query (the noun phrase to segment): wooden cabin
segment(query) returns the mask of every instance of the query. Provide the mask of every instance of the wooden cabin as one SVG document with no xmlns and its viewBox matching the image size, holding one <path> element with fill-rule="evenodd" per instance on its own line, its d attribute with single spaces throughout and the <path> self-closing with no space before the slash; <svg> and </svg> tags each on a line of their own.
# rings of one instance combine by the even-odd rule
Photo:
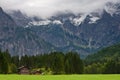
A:
<svg viewBox="0 0 120 80">
<path fill-rule="evenodd" d="M 22 66 L 18 68 L 18 73 L 21 74 L 30 74 L 30 72 L 29 68 L 25 66 Z"/>
</svg>

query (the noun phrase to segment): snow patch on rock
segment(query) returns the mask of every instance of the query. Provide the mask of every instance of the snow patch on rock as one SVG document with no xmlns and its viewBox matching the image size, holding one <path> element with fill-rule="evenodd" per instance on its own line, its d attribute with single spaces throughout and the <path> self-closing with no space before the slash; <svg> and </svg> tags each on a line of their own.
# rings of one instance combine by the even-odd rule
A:
<svg viewBox="0 0 120 80">
<path fill-rule="evenodd" d="M 62 22 L 59 20 L 53 20 L 55 21 L 47 20 L 43 20 L 41 21 L 35 21 L 29 22 L 27 26 L 25 27 L 34 26 L 43 26 L 47 25 L 52 24 L 62 25 Z"/>
<path fill-rule="evenodd" d="M 84 22 L 85 19 L 87 15 L 82 15 L 82 16 L 74 18 L 70 18 L 71 23 L 75 25 L 75 26 L 79 26 L 82 22 Z"/>
<path fill-rule="evenodd" d="M 60 25 L 64 24 L 59 20 L 55 20 L 51 23 L 56 24 L 62 24 Z"/>
<path fill-rule="evenodd" d="M 97 23 L 95 22 L 100 19 L 99 17 L 94 17 L 90 18 L 89 24 Z"/>
</svg>

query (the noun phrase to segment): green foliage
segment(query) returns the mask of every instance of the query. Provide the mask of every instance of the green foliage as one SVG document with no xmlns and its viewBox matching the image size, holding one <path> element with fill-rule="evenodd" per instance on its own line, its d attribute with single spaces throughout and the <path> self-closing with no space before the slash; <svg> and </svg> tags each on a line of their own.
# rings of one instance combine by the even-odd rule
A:
<svg viewBox="0 0 120 80">
<path fill-rule="evenodd" d="M 63 53 L 61 52 L 52 52 L 48 54 L 42 54 L 34 56 L 28 56 L 26 55 L 21 57 L 21 58 L 18 56 L 11 56 L 7 50 L 4 52 L 3 53 L 0 49 L 0 74 L 15 73 L 17 73 L 17 68 L 21 66 L 26 66 L 30 68 L 30 70 L 37 69 L 43 69 L 44 67 L 44 70 L 41 70 L 45 73 L 43 74 L 79 74 L 83 73 L 90 74 L 103 74 L 101 73 L 108 74 L 120 74 L 120 44 L 113 46 L 103 49 L 97 53 L 93 54 L 94 55 L 90 55 L 84 60 L 84 64 L 83 62 L 80 58 L 80 55 L 74 52 Z"/>
<path fill-rule="evenodd" d="M 52 70 L 54 73 L 55 74 L 59 74 L 64 73 L 64 54 L 62 53 L 56 52 L 54 52 L 49 55 L 49 59 L 50 65 L 49 66 Z"/>
<path fill-rule="evenodd" d="M 26 56 L 22 56 L 20 61 L 20 65 L 23 65 L 28 67 L 32 65 L 30 60 L 29 56 L 25 55 Z"/>
<path fill-rule="evenodd" d="M 61 52 L 52 52 L 48 54 L 42 54 L 34 56 L 26 56 L 28 55 L 22 56 L 20 59 L 19 56 L 12 56 L 12 58 L 8 51 L 7 49 L 5 52 L 1 52 L 0 55 L 0 73 L 5 73 L 3 74 L 12 73 L 17 73 L 17 68 L 21 66 L 26 66 L 30 68 L 30 70 L 35 69 L 41 68 L 45 68 L 45 71 L 43 71 L 47 73 L 48 72 L 52 73 L 51 72 L 53 73 L 51 74 L 66 74 L 64 73 L 71 74 L 79 74 L 83 73 L 83 69 L 84 69 L 83 65 L 83 61 L 80 59 L 80 55 L 77 55 L 79 54 L 73 52 L 69 52 L 65 54 Z"/>
<path fill-rule="evenodd" d="M 9 69 L 9 65 L 8 60 L 6 56 L 6 53 L 0 51 L 0 73 L 7 74 Z"/>
<path fill-rule="evenodd" d="M 94 63 L 85 67 L 84 73 L 91 74 L 101 74 L 102 73 L 103 65 L 99 63 L 95 64 L 97 63 Z"/>
<path fill-rule="evenodd" d="M 63 53 L 61 52 L 52 52 L 48 54 L 42 54 L 34 56 L 28 56 L 26 55 L 21 57 L 21 58 L 18 56 L 11 56 L 7 50 L 4 52 L 3 53 L 0 49 L 0 74 L 15 73 L 17 73 L 17 68 L 21 66 L 26 66 L 30 68 L 30 70 L 37 69 L 45 69 L 41 71 L 45 72 L 43 73 L 46 74 L 79 74 L 83 73 L 90 74 L 103 74 L 101 73 L 108 74 L 120 74 L 120 44 L 113 46 L 103 49 L 97 53 L 93 54 L 94 55 L 90 55 L 84 60 L 84 64 L 83 61 L 80 59 L 80 55 L 74 52 Z"/>
<path fill-rule="evenodd" d="M 19 56 L 12 56 L 11 61 L 13 63 L 17 66 L 15 67 L 19 67 L 20 65 Z"/>
<path fill-rule="evenodd" d="M 66 54 L 65 59 L 65 72 L 68 74 L 79 74 L 83 73 L 83 64 L 82 60 L 81 60 L 79 55 L 76 53 L 74 53 L 70 52 Z"/>
<path fill-rule="evenodd" d="M 119 70 L 120 66 L 120 44 L 119 44 L 105 48 L 100 51 L 99 51 L 96 53 L 92 55 L 90 55 L 86 58 L 84 62 L 85 62 L 86 67 L 85 68 L 85 73 L 100 73 L 115 74 L 120 74 L 120 68 Z M 99 66 L 98 64 L 99 62 Z"/>
<path fill-rule="evenodd" d="M 120 57 L 120 44 L 116 44 L 118 45 L 114 45 L 103 49 L 92 55 L 89 55 L 85 60 L 86 65 L 93 63 L 97 63 L 98 62 L 103 63 L 113 59 L 117 59 L 115 58 Z"/>
<path fill-rule="evenodd" d="M 105 66 L 103 73 L 110 74 L 120 74 L 120 61 L 119 60 L 113 61 L 115 60 L 112 60 L 108 62 L 107 63 Z"/>
<path fill-rule="evenodd" d="M 17 66 L 16 65 L 12 63 L 11 65 L 10 63 L 10 73 L 15 74 L 13 73 L 17 73 Z"/>
</svg>

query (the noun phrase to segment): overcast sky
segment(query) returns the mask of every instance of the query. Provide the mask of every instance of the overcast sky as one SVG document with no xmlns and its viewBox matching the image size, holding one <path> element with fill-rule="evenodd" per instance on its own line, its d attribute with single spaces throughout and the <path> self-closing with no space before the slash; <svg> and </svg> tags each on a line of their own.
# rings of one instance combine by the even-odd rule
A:
<svg viewBox="0 0 120 80">
<path fill-rule="evenodd" d="M 0 5 L 3 9 L 8 10 L 18 10 L 18 9 L 22 11 L 23 12 L 24 12 L 28 15 L 35 15 L 45 18 L 45 17 L 49 17 L 55 14 L 56 13 L 61 12 L 65 12 L 70 11 L 76 14 L 81 13 L 86 13 L 84 14 L 89 13 L 95 11 L 99 9 L 100 10 L 102 10 L 107 2 L 117 2 L 119 1 L 120 3 L 120 0 L 0 0 Z"/>
</svg>

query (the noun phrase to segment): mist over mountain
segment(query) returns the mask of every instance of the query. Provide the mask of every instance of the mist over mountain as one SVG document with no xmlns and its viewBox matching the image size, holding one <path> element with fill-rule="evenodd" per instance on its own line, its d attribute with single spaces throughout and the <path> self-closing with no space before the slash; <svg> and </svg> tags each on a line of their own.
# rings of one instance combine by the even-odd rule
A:
<svg viewBox="0 0 120 80">
<path fill-rule="evenodd" d="M 91 10 L 90 11 L 82 9 L 74 9 L 77 11 L 72 10 L 64 11 L 67 9 L 62 9 L 64 10 L 56 12 L 52 12 L 55 13 L 54 15 L 48 12 L 42 17 L 40 16 L 45 12 L 38 9 L 42 9 L 41 8 L 37 8 L 33 6 L 32 12 L 36 14 L 31 14 L 31 12 L 27 11 L 25 6 L 27 6 L 28 1 L 26 0 L 24 4 L 24 8 L 26 9 L 22 9 L 22 4 L 17 5 L 14 9 L 14 5 L 10 7 L 7 7 L 3 4 L 5 2 L 1 0 L 0 6 L 2 4 L 3 10 L 1 7 L 0 10 L 0 46 L 1 50 L 8 49 L 12 55 L 19 55 L 21 56 L 26 54 L 29 55 L 33 55 L 52 52 L 55 51 L 67 52 L 71 51 L 80 53 L 82 57 L 84 57 L 99 50 L 103 48 L 114 44 L 120 42 L 120 9 L 119 0 L 108 0 L 104 1 L 94 0 L 96 2 L 95 3 L 99 3 L 99 9 L 97 6 L 97 9 L 93 9 L 87 8 Z M 85 4 L 86 4 L 91 1 L 89 0 L 85 0 L 87 1 L 80 2 Z M 75 5 L 78 4 L 75 2 L 79 2 L 80 1 L 76 0 L 73 4 Z M 68 2 L 71 3 L 74 1 L 65 1 L 66 4 Z M 19 1 L 16 2 L 12 1 L 16 4 L 20 2 Z M 96 7 L 92 4 L 87 7 L 91 6 Z M 38 11 L 37 16 L 35 11 L 34 10 Z M 9 6 L 13 4 L 11 1 Z M 54 0 L 50 2 L 53 4 Z M 46 2 L 42 1 L 44 3 L 48 2 L 45 0 Z M 48 15 L 46 19 L 45 15 Z M 88 5 L 84 5 L 86 6 L 82 8 L 84 8 Z M 4 12 L 3 8 L 4 9 L 6 10 Z M 37 3 L 37 0 L 36 1 L 35 3 Z M 47 8 L 42 8 L 44 9 L 46 9 Z M 30 13 L 31 15 L 27 14 Z M 32 2 L 31 0 L 29 1 Z M 103 5 L 105 6 L 100 6 Z"/>
<path fill-rule="evenodd" d="M 104 9 L 105 9 L 106 5 L 106 4 L 111 3 L 116 3 L 120 2 L 119 0 L 91 0 L 93 1 L 89 0 L 73 0 L 75 1 L 71 0 L 46 0 L 42 1 L 38 0 L 32 1 L 34 0 L 11 0 L 13 1 L 7 0 L 0 0 L 0 6 L 3 7 L 4 10 L 7 11 L 16 10 L 14 11 L 19 10 L 23 12 L 21 13 L 24 13 L 28 15 L 29 16 L 35 16 L 43 18 L 50 18 L 50 17 L 55 15 L 59 13 L 67 13 L 71 12 L 75 14 L 75 15 L 82 14 L 80 13 L 85 14 L 86 14 L 86 15 L 96 11 L 100 14 L 102 14 Z"/>
</svg>

